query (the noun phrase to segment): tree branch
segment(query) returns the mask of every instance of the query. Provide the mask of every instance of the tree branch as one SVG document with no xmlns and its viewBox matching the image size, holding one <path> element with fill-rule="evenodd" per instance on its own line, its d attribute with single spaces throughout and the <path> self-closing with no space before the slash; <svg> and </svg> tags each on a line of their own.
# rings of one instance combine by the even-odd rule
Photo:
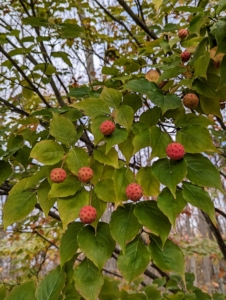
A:
<svg viewBox="0 0 226 300">
<path fill-rule="evenodd" d="M 51 211 L 49 211 L 48 215 L 57 220 L 61 222 L 61 218 L 59 217 L 60 216 L 55 213 Z M 36 203 L 35 205 L 35 209 L 36 208 L 43 212 L 42 208 L 41 208 L 40 204 Z"/>
<path fill-rule="evenodd" d="M 12 104 L 0 97 L 0 102 L 1 102 L 6 106 L 10 108 L 13 112 L 16 112 L 23 115 L 28 116 L 29 116 L 29 112 L 28 114 L 27 112 L 23 110 L 18 108 Z"/>
<path fill-rule="evenodd" d="M 150 30 L 149 29 L 139 17 L 136 14 L 135 15 L 131 9 L 124 0 L 117 0 L 118 2 L 130 16 L 140 28 L 144 30 L 151 38 L 155 40 L 158 39 L 158 38 L 154 32 Z"/>
<path fill-rule="evenodd" d="M 13 58 L 5 51 L 1 45 L 0 46 L 0 51 L 13 65 L 23 77 L 27 82 L 35 93 L 39 96 L 43 103 L 49 108 L 51 107 L 44 97 L 39 91 L 39 90 L 26 75 L 22 69 L 19 66 Z"/>
<path fill-rule="evenodd" d="M 225 261 L 226 261 L 226 245 L 223 239 L 219 230 L 214 225 L 209 217 L 206 213 L 202 211 L 202 213 L 208 225 L 215 237 L 219 247 L 221 251 Z"/>
<path fill-rule="evenodd" d="M 124 27 L 128 34 L 132 37 L 139 47 L 142 45 L 139 42 L 126 25 L 120 20 L 119 20 L 115 17 L 106 9 L 105 9 L 103 5 L 100 4 L 98 0 L 94 0 L 94 2 L 96 2 L 101 9 L 103 9 L 106 14 L 107 15 L 113 20 L 118 23 L 122 26 Z"/>
<path fill-rule="evenodd" d="M 225 213 L 221 210 L 217 208 L 215 208 L 215 211 L 221 215 L 225 218 L 226 218 L 226 213 Z"/>
</svg>

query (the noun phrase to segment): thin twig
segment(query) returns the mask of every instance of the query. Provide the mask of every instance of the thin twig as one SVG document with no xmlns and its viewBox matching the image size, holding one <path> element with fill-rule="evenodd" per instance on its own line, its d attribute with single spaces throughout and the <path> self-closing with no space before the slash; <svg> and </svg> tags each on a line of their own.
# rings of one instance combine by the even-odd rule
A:
<svg viewBox="0 0 226 300">
<path fill-rule="evenodd" d="M 19 66 L 13 58 L 4 50 L 2 46 L 0 46 L 0 51 L 13 65 L 17 70 L 23 77 L 27 82 L 33 90 L 40 98 L 45 105 L 49 108 L 51 107 L 44 97 L 32 82 L 27 76 L 24 72 Z"/>
<path fill-rule="evenodd" d="M 115 17 L 105 8 L 104 7 L 104 6 L 100 4 L 98 0 L 94 0 L 94 2 L 96 2 L 101 9 L 103 9 L 106 14 L 113 20 L 118 23 L 122 26 L 124 27 L 128 34 L 132 37 L 139 47 L 142 45 L 139 42 L 129 29 L 121 20 L 119 20 Z"/>
<path fill-rule="evenodd" d="M 155 40 L 158 39 L 158 38 L 154 32 L 150 30 L 149 29 L 139 17 L 135 14 L 133 12 L 131 9 L 124 0 L 117 0 L 118 2 L 125 10 L 135 22 L 138 26 L 146 32 L 151 38 Z"/>
<path fill-rule="evenodd" d="M 13 112 L 16 112 L 23 115 L 28 116 L 29 116 L 29 112 L 28 114 L 27 112 L 23 110 L 18 108 L 12 104 L 0 97 L 0 102 L 1 102 L 6 106 L 10 108 Z"/>
</svg>

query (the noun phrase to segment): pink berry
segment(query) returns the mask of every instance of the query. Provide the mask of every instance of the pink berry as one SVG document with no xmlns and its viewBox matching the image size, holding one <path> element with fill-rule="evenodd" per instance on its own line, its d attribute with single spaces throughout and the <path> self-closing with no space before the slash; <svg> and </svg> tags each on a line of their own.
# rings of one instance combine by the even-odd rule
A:
<svg viewBox="0 0 226 300">
<path fill-rule="evenodd" d="M 179 143 L 174 142 L 170 144 L 169 144 L 166 149 L 166 153 L 169 158 L 173 160 L 179 160 L 184 157 L 185 153 L 185 150 L 183 145 Z"/>
<path fill-rule="evenodd" d="M 56 183 L 60 183 L 64 181 L 65 180 L 67 175 L 64 169 L 60 168 L 56 168 L 52 170 L 50 174 L 50 178 L 52 182 Z"/>
<path fill-rule="evenodd" d="M 112 121 L 108 120 L 107 120 L 103 122 L 102 122 L 100 126 L 100 131 L 103 135 L 108 136 L 112 134 L 115 130 L 116 126 L 115 125 Z"/>
<path fill-rule="evenodd" d="M 91 206 L 87 205 L 89 206 L 86 206 L 82 207 L 79 213 L 79 217 L 82 223 L 86 224 L 90 224 L 90 223 L 94 222 L 97 216 L 97 212 L 95 208 Z"/>
<path fill-rule="evenodd" d="M 189 53 L 186 49 L 185 51 L 180 54 L 180 55 L 182 62 L 187 62 L 190 58 L 191 56 L 190 51 Z"/>
<path fill-rule="evenodd" d="M 143 195 L 143 191 L 141 186 L 139 184 L 135 183 L 133 183 L 129 184 L 126 188 L 126 196 L 131 200 L 135 202 L 139 200 Z"/>
<path fill-rule="evenodd" d="M 89 167 L 83 167 L 79 169 L 78 173 L 78 177 L 81 182 L 88 182 L 92 179 L 93 175 L 93 170 Z"/>
</svg>

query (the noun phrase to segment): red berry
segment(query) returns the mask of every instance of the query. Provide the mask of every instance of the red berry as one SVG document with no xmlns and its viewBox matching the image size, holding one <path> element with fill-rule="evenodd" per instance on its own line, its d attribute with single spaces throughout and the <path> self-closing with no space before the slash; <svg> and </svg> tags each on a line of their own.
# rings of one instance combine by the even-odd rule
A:
<svg viewBox="0 0 226 300">
<path fill-rule="evenodd" d="M 143 191 L 141 186 L 139 184 L 135 183 L 133 183 L 129 184 L 126 188 L 126 195 L 130 200 L 134 201 L 134 202 L 139 200 L 143 195 Z"/>
<path fill-rule="evenodd" d="M 97 214 L 96 209 L 94 207 L 87 205 L 89 206 L 86 206 L 82 207 L 79 213 L 79 217 L 82 223 L 87 224 L 89 224 L 95 221 Z"/>
<path fill-rule="evenodd" d="M 78 173 L 78 177 L 81 182 L 88 182 L 92 179 L 93 175 L 93 170 L 89 167 L 83 167 L 79 169 Z"/>
<path fill-rule="evenodd" d="M 66 178 L 67 175 L 64 169 L 60 168 L 56 168 L 52 170 L 50 174 L 50 178 L 52 182 L 53 181 L 55 183 L 59 183 L 63 182 Z"/>
<path fill-rule="evenodd" d="M 182 144 L 174 142 L 170 144 L 169 144 L 166 149 L 166 153 L 169 158 L 173 160 L 179 160 L 184 157 L 185 153 L 185 150 Z"/>
<path fill-rule="evenodd" d="M 108 120 L 107 120 L 103 122 L 102 122 L 100 126 L 100 131 L 103 135 L 107 136 L 112 134 L 115 130 L 115 126 L 116 127 L 114 123 L 112 121 Z"/>
<path fill-rule="evenodd" d="M 189 33 L 187 29 L 180 29 L 178 32 L 178 37 L 181 39 L 183 39 L 187 37 Z"/>
<path fill-rule="evenodd" d="M 192 93 L 190 93 L 186 94 L 183 98 L 183 102 L 184 106 L 191 109 L 195 108 L 198 104 L 199 103 L 199 99 L 196 94 Z"/>
<path fill-rule="evenodd" d="M 189 53 L 186 49 L 185 51 L 180 54 L 180 55 L 182 62 L 187 62 L 190 58 L 191 56 L 190 51 Z"/>
</svg>

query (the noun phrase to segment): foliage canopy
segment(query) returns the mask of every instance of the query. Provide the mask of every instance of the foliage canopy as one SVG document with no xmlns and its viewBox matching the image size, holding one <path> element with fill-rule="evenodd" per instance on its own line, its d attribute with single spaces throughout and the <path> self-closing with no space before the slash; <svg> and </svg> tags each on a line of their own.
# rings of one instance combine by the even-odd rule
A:
<svg viewBox="0 0 226 300">
<path fill-rule="evenodd" d="M 1 54 L 0 97 L 2 119 L 0 133 L 1 149 L 0 172 L 1 195 L 8 195 L 3 210 L 3 228 L 21 228 L 38 223 L 43 211 L 47 223 L 55 226 L 54 239 L 59 240 L 60 265 L 53 269 L 41 281 L 38 276 L 41 269 L 37 269 L 36 276 L 26 275 L 21 280 L 20 285 L 8 292 L 5 285 L 0 285 L 0 298 L 6 300 L 21 299 L 52 300 L 89 299 L 155 300 L 166 299 L 225 299 L 223 295 L 215 293 L 211 296 L 193 286 L 194 275 L 185 272 L 183 251 L 169 237 L 169 233 L 188 203 L 201 210 L 219 245 L 222 255 L 226 259 L 225 245 L 217 227 L 214 204 L 208 191 L 215 189 L 224 193 L 219 171 L 210 160 L 215 156 L 225 159 L 225 128 L 223 111 L 226 91 L 226 37 L 225 0 L 218 2 L 201 1 L 196 5 L 193 1 L 157 0 L 131 1 L 117 0 L 107 4 L 102 1 L 32 1 L 16 0 L 2 3 L 0 23 L 0 50 Z M 97 209 L 97 218 L 92 224 L 84 226 L 78 219 L 80 208 L 90 204 Z M 183 159 L 174 161 L 167 157 L 166 148 L 173 140 L 184 145 L 186 153 Z M 144 198 L 136 203 L 130 201 L 126 195 L 126 186 L 134 181 L 143 187 Z M 120 274 L 117 279 L 102 274 L 106 261 L 115 256 Z M 87 165 L 93 169 L 94 175 L 90 183 L 81 183 L 78 178 L 79 169 Z M 50 170 L 61 167 L 66 171 L 67 177 L 63 183 L 51 183 Z M 104 120 L 112 120 L 116 125 L 116 129 L 112 135 L 105 137 L 98 128 Z M 199 105 L 191 110 L 183 105 L 182 98 L 190 92 L 199 97 Z M 186 50 L 192 55 L 187 63 L 182 61 L 181 53 Z M 103 215 L 107 208 L 112 212 L 109 222 L 103 221 Z M 182 39 L 178 36 L 179 29 L 188 29 L 188 35 Z M 153 279 L 152 285 L 144 285 L 143 274 Z M 149 270 L 150 264 L 159 271 L 159 277 Z"/>
</svg>

